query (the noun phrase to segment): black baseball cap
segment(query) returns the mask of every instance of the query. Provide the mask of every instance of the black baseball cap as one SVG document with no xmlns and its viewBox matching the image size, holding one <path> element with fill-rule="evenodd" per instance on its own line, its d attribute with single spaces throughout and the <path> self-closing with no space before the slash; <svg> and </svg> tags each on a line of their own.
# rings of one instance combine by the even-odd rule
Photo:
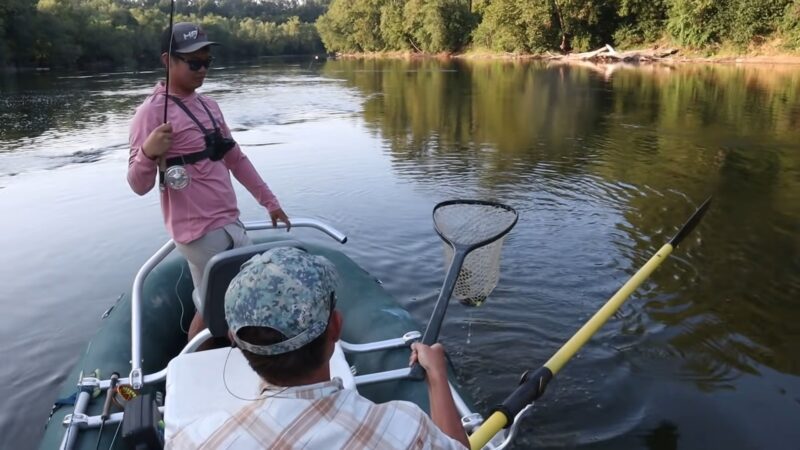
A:
<svg viewBox="0 0 800 450">
<path fill-rule="evenodd" d="M 217 42 L 209 41 L 205 32 L 199 25 L 187 22 L 181 22 L 173 25 L 172 40 L 172 53 L 190 53 L 210 45 L 219 45 Z M 169 51 L 170 39 L 169 27 L 162 32 L 161 39 L 161 50 L 164 54 Z"/>
</svg>

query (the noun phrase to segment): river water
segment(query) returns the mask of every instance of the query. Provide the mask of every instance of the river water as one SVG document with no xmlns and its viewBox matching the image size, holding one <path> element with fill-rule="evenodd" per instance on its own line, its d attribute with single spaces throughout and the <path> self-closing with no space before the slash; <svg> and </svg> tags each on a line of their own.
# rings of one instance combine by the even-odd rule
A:
<svg viewBox="0 0 800 450">
<path fill-rule="evenodd" d="M 688 66 L 637 69 L 555 66 L 536 62 L 344 61 L 269 62 L 215 68 L 201 91 L 217 99 L 238 141 L 291 216 L 319 218 L 335 225 L 351 237 L 342 250 L 378 278 L 422 324 L 432 309 L 445 270 L 441 244 L 432 227 L 431 210 L 438 201 L 454 198 L 498 199 L 518 209 L 521 218 L 504 246 L 499 286 L 480 309 L 451 305 L 441 334 L 464 387 L 484 413 L 511 391 L 522 371 L 542 365 L 668 238 L 706 197 L 714 195 L 713 206 L 697 229 L 560 373 L 524 424 L 515 448 L 647 449 L 798 448 L 800 401 L 800 67 Z M 127 127 L 134 108 L 151 92 L 159 72 L 74 75 L 56 73 L 7 75 L 0 79 L 0 315 L 0 448 L 36 448 L 57 389 L 100 323 L 100 315 L 130 286 L 136 269 L 166 240 L 156 192 L 138 198 L 126 185 Z M 264 210 L 237 184 L 243 220 L 264 218 Z"/>
</svg>

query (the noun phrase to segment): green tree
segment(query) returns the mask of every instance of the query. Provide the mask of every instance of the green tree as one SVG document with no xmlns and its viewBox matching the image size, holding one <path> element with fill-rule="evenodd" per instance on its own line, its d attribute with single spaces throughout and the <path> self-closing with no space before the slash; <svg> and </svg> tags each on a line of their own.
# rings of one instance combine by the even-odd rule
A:
<svg viewBox="0 0 800 450">
<path fill-rule="evenodd" d="M 387 0 L 385 4 L 381 7 L 380 26 L 380 32 L 383 39 L 386 44 L 387 48 L 397 50 L 407 50 L 411 49 L 411 41 L 412 37 L 407 34 L 404 24 L 404 15 L 403 15 L 405 0 Z"/>
<path fill-rule="evenodd" d="M 483 17 L 474 34 L 475 44 L 497 51 L 512 52 L 543 52 L 553 48 L 558 38 L 559 30 L 551 6 L 545 2 L 530 0 L 493 0 L 483 10 Z"/>
<path fill-rule="evenodd" d="M 317 28 L 326 48 L 330 51 L 353 52 L 367 52 L 385 50 L 385 44 L 380 33 L 381 15 L 381 7 L 385 4 L 385 0 L 333 0 L 327 13 L 320 17 L 317 22 Z"/>
<path fill-rule="evenodd" d="M 667 7 L 664 0 L 620 0 L 617 11 L 618 18 L 618 24 L 613 37 L 614 44 L 629 47 L 658 41 L 665 33 L 664 29 L 667 16 Z"/>
<path fill-rule="evenodd" d="M 137 65 L 145 66 L 158 64 L 159 35 L 168 22 L 170 0 L 4 0 L 0 5 L 0 66 L 24 66 L 37 65 L 89 68 L 106 68 Z M 249 0 L 197 0 L 179 5 L 176 21 L 187 20 L 202 23 L 217 41 L 228 45 L 221 57 L 246 57 L 268 54 L 318 52 L 322 47 L 314 26 L 304 22 L 296 12 L 315 18 L 327 0 L 313 0 L 301 3 L 295 0 L 262 3 Z"/>
<path fill-rule="evenodd" d="M 783 18 L 779 24 L 779 29 L 786 39 L 784 44 L 786 48 L 793 50 L 800 50 L 800 0 L 794 0 L 785 7 Z"/>
<path fill-rule="evenodd" d="M 35 0 L 4 0 L 0 6 L 0 66 L 9 64 L 18 65 L 31 64 L 36 58 L 35 50 L 39 22 L 36 13 Z"/>
<path fill-rule="evenodd" d="M 558 48 L 563 51 L 577 50 L 582 51 L 605 44 L 611 41 L 611 36 L 615 27 L 616 15 L 616 2 L 611 0 L 551 0 L 551 4 L 556 17 L 561 39 Z"/>
<path fill-rule="evenodd" d="M 472 19 L 471 14 L 468 9 L 468 5 L 461 0 L 409 0 L 405 5 L 403 12 L 405 34 L 412 37 L 416 47 L 425 52 L 434 53 L 459 50 L 464 44 L 471 29 Z"/>
<path fill-rule="evenodd" d="M 754 41 L 763 41 L 769 35 L 775 32 L 779 27 L 782 16 L 789 1 L 785 0 L 728 0 L 725 10 L 722 16 L 724 22 L 733 25 L 724 27 L 723 37 L 739 46 L 744 47 Z"/>
<path fill-rule="evenodd" d="M 668 0 L 668 14 L 667 29 L 671 36 L 680 44 L 691 47 L 702 47 L 709 44 L 718 43 L 724 27 L 720 19 L 720 3 L 716 0 Z"/>
</svg>

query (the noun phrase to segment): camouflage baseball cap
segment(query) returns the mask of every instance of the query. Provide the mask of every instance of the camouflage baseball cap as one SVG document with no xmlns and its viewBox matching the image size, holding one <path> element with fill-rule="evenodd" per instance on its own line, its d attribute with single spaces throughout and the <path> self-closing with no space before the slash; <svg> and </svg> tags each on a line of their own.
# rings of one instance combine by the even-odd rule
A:
<svg viewBox="0 0 800 450">
<path fill-rule="evenodd" d="M 338 280 L 336 270 L 332 263 L 324 257 L 310 254 L 303 250 L 293 247 L 278 247 L 255 256 L 242 265 L 241 271 L 234 277 L 225 294 L 225 315 L 238 347 L 253 353 L 266 356 L 283 354 L 300 348 L 310 343 L 325 331 L 330 317 L 333 296 Z M 270 345 L 254 345 L 243 340 L 236 334 L 242 327 L 270 327 L 286 336 L 286 340 Z"/>
</svg>

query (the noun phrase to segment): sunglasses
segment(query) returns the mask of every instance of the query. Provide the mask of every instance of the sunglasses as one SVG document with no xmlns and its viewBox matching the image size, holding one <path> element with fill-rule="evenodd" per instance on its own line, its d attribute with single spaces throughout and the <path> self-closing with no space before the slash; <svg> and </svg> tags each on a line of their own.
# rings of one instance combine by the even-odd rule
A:
<svg viewBox="0 0 800 450">
<path fill-rule="evenodd" d="M 213 62 L 214 58 L 210 57 L 204 60 L 202 59 L 187 59 L 179 55 L 175 55 L 175 57 L 182 61 L 186 63 L 191 71 L 199 71 L 202 67 L 209 68 Z"/>
</svg>

